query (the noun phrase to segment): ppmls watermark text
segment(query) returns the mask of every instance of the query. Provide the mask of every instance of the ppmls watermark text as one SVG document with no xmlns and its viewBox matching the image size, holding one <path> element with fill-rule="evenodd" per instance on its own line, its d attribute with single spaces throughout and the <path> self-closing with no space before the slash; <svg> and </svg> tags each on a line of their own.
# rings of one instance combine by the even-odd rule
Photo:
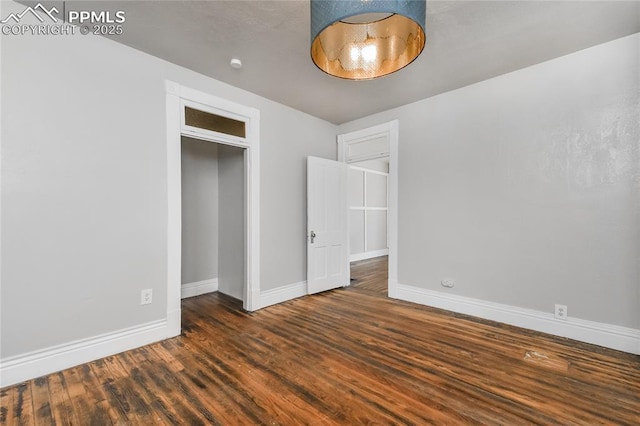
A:
<svg viewBox="0 0 640 426">
<path fill-rule="evenodd" d="M 126 20 L 125 12 L 120 10 L 116 11 L 94 10 L 66 10 L 66 17 L 55 6 L 48 8 L 42 2 L 34 6 L 27 6 L 23 11 L 10 13 L 5 17 L 0 17 L 1 34 L 6 36 L 31 35 L 74 35 L 79 32 L 80 34 L 113 35 L 123 34 L 123 24 Z"/>
</svg>

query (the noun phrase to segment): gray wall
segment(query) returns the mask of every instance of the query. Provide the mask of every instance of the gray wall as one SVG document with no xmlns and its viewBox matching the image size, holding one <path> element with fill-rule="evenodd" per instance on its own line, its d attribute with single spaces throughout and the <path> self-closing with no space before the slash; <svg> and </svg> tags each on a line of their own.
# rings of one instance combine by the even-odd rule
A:
<svg viewBox="0 0 640 426">
<path fill-rule="evenodd" d="M 245 207 L 245 181 L 244 150 L 236 147 L 220 145 L 218 149 L 219 157 L 219 194 L 220 198 L 219 225 L 220 234 L 219 247 L 219 281 L 218 286 L 220 292 L 241 300 L 243 299 L 243 292 L 245 284 L 245 222 L 246 218 Z"/>
<path fill-rule="evenodd" d="M 288 283 L 298 283 L 306 280 L 307 220 L 306 194 L 307 178 L 306 173 L 307 155 L 336 160 L 337 156 L 336 127 L 327 125 L 318 126 L 318 120 L 308 115 L 300 114 L 294 118 L 272 109 L 261 111 L 261 123 L 270 123 L 269 127 L 263 124 L 261 137 L 269 139 L 271 149 L 261 152 L 261 287 L 262 291 L 276 288 Z M 282 251 L 277 247 L 288 247 Z"/>
<path fill-rule="evenodd" d="M 181 271 L 183 284 L 193 283 L 218 278 L 218 224 L 219 220 L 218 183 L 218 144 L 182 137 L 182 266 Z"/>
<path fill-rule="evenodd" d="M 166 318 L 167 224 L 166 114 L 165 79 L 261 110 L 261 281 L 263 290 L 306 280 L 305 250 L 306 246 L 305 157 L 311 155 L 335 159 L 336 153 L 334 125 L 103 38 L 79 35 L 51 37 L 0 37 L 2 58 L 1 81 L 2 194 L 1 341 L 0 357 L 5 358 L 139 325 Z M 153 289 L 153 304 L 140 307 L 140 290 Z M 2 2 L 2 14 L 25 9 L 21 4 Z"/>
<path fill-rule="evenodd" d="M 640 81 L 639 76 L 640 34 L 627 37 L 344 125 L 339 128 L 340 134 L 398 118 L 400 123 L 399 160 L 399 279 L 402 284 L 552 313 L 555 302 L 568 305 L 568 316 L 640 329 L 640 156 L 639 151 Z M 440 286 L 440 279 L 453 276 L 457 285 L 449 291 Z"/>
</svg>

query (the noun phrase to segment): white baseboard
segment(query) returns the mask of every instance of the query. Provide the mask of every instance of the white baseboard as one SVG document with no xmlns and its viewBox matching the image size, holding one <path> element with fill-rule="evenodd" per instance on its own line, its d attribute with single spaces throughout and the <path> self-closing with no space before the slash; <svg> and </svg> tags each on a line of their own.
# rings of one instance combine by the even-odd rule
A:
<svg viewBox="0 0 640 426">
<path fill-rule="evenodd" d="M 183 284 L 181 287 L 181 299 L 197 296 L 213 292 L 218 291 L 218 278 L 214 278 L 210 279 L 191 283 Z"/>
<path fill-rule="evenodd" d="M 169 337 L 166 319 L 89 338 L 78 340 L 70 343 L 56 346 L 0 360 L 0 387 L 4 387 L 49 374 L 108 356 L 156 342 Z"/>
<path fill-rule="evenodd" d="M 390 278 L 388 280 L 388 284 L 387 293 L 389 298 L 400 299 L 399 295 L 398 294 L 398 290 L 399 283 L 395 280 L 394 280 Z"/>
<path fill-rule="evenodd" d="M 358 261 L 388 255 L 390 250 L 386 249 L 382 249 L 382 250 L 371 251 L 367 252 L 354 254 L 350 255 L 350 262 Z"/>
<path fill-rule="evenodd" d="M 295 283 L 279 287 L 274 289 L 261 292 L 258 304 L 258 309 L 280 303 L 303 296 L 307 294 L 307 284 L 306 280 L 301 282 Z"/>
<path fill-rule="evenodd" d="M 597 345 L 630 353 L 640 355 L 640 330 L 574 318 L 570 317 L 566 320 L 556 320 L 553 314 L 544 312 L 470 298 L 394 283 L 394 290 L 390 297 L 495 321 Z"/>
</svg>

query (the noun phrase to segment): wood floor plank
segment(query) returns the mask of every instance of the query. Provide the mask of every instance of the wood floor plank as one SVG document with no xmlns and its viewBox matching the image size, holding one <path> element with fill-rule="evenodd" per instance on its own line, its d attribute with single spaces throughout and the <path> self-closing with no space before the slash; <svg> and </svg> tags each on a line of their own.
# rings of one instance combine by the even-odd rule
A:
<svg viewBox="0 0 640 426">
<path fill-rule="evenodd" d="M 74 410 L 69 397 L 68 391 L 68 387 L 65 381 L 63 372 L 58 372 L 48 376 L 50 400 L 51 400 L 53 415 L 55 423 L 59 425 L 80 424 L 78 413 Z"/>
<path fill-rule="evenodd" d="M 53 412 L 52 411 L 47 377 L 42 377 L 30 381 L 32 392 L 32 403 L 34 411 L 33 416 L 35 425 L 49 425 L 54 424 Z"/>
<path fill-rule="evenodd" d="M 129 369 L 131 378 L 140 392 L 144 395 L 149 402 L 149 409 L 150 415 L 147 421 L 153 424 L 178 424 L 180 417 L 179 412 L 175 410 L 171 397 L 174 390 L 170 389 L 165 392 L 159 392 L 153 383 L 151 376 L 154 370 L 153 365 L 154 362 L 150 351 L 137 349 L 137 350 L 123 353 L 119 357 L 122 363 Z M 149 357 L 145 359 L 139 358 L 140 352 L 145 354 Z"/>
<path fill-rule="evenodd" d="M 352 268 L 353 281 L 349 287 L 294 300 L 251 313 L 244 312 L 238 300 L 216 293 L 183 300 L 183 335 L 1 390 L 0 424 L 79 424 L 98 425 L 199 424 L 239 425 L 466 424 L 499 425 L 548 424 L 587 425 L 599 424 L 640 425 L 640 357 L 511 326 L 387 298 L 387 261 L 386 257 L 356 262 Z"/>
<path fill-rule="evenodd" d="M 112 372 L 108 369 L 104 359 L 101 359 L 88 364 L 88 369 L 82 371 L 93 387 L 91 392 L 99 402 L 102 409 L 106 411 L 112 423 L 117 424 L 124 424 L 128 422 L 128 418 L 127 413 L 129 409 L 127 402 L 123 400 L 120 394 L 113 384 L 116 380 Z"/>
<path fill-rule="evenodd" d="M 20 425 L 30 425 L 34 424 L 33 413 L 33 403 L 30 383 L 23 383 L 17 387 L 18 394 L 15 403 L 15 413 L 16 423 Z"/>
<path fill-rule="evenodd" d="M 88 392 L 82 379 L 80 368 L 71 368 L 62 372 L 64 376 L 65 381 L 69 398 L 74 411 L 78 416 L 79 424 L 109 424 L 110 420 L 106 413 L 98 409 L 96 404 L 92 404 L 87 395 Z"/>
<path fill-rule="evenodd" d="M 4 389 L 0 390 L 0 424 L 7 424 L 15 421 L 14 407 L 13 398 L 17 391 L 17 387 L 15 388 Z"/>
</svg>

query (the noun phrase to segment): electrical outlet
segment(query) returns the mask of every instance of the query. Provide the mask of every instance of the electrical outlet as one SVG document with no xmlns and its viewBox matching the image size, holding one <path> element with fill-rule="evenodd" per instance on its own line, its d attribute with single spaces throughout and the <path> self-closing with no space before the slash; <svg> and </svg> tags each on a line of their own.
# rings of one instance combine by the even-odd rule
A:
<svg viewBox="0 0 640 426">
<path fill-rule="evenodd" d="M 451 278 L 444 278 L 441 280 L 441 284 L 443 287 L 450 288 L 454 287 L 455 283 L 455 281 Z"/>
<path fill-rule="evenodd" d="M 152 289 L 143 289 L 145 290 L 141 290 L 141 299 L 140 304 L 142 305 L 151 304 L 152 302 Z"/>
<path fill-rule="evenodd" d="M 555 317 L 556 319 L 567 320 L 568 314 L 568 309 L 566 305 L 555 304 Z"/>
</svg>

